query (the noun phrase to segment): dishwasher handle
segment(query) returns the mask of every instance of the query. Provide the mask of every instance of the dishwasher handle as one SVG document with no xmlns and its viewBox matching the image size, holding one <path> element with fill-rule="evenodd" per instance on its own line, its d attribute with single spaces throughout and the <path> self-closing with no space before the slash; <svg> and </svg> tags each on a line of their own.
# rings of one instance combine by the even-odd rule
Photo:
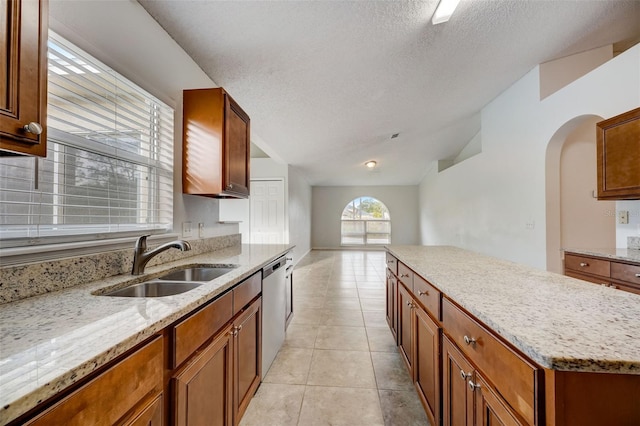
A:
<svg viewBox="0 0 640 426">
<path fill-rule="evenodd" d="M 280 268 L 286 264 L 286 260 L 284 256 L 283 256 L 268 265 L 262 269 L 263 276 L 263 280 L 267 277 L 275 272 Z"/>
</svg>

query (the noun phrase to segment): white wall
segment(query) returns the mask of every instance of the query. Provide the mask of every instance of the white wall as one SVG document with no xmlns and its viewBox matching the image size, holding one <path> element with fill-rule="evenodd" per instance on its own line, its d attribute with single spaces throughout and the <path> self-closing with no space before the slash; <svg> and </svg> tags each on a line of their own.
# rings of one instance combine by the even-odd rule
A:
<svg viewBox="0 0 640 426">
<path fill-rule="evenodd" d="M 289 222 L 289 242 L 296 246 L 292 253 L 293 260 L 295 264 L 311 250 L 311 223 L 312 201 L 312 188 L 301 173 L 294 167 L 288 166 L 288 188 Z"/>
<path fill-rule="evenodd" d="M 392 244 L 417 244 L 419 240 L 418 215 L 418 186 L 334 186 L 330 187 L 312 187 L 312 206 L 311 247 L 316 248 L 339 248 L 341 236 L 341 215 L 346 205 L 353 199 L 363 196 L 370 196 L 376 198 L 386 205 L 390 213 L 391 223 L 391 238 Z"/>
<path fill-rule="evenodd" d="M 539 97 L 539 69 L 535 68 L 481 110 L 482 153 L 439 173 L 436 167 L 430 167 L 419 187 L 420 201 L 420 231 L 422 244 L 451 244 L 544 269 L 546 264 L 545 156 L 547 145 L 556 131 L 573 118 L 584 115 L 613 116 L 640 106 L 640 45 L 637 45 L 541 101 Z"/>
<path fill-rule="evenodd" d="M 50 28 L 128 78 L 171 106 L 175 108 L 174 181 L 174 232 L 182 233 L 182 222 L 191 221 L 194 238 L 197 234 L 197 223 L 205 223 L 205 237 L 238 233 L 238 224 L 218 224 L 218 200 L 182 194 L 181 174 L 182 170 L 182 89 L 217 86 L 173 40 L 147 12 L 136 1 L 114 1 L 50 0 Z"/>
</svg>

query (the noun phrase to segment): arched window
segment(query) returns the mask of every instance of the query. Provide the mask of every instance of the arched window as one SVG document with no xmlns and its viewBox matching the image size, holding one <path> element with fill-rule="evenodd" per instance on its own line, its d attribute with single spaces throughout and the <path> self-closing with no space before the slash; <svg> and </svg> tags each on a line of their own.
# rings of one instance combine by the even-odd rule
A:
<svg viewBox="0 0 640 426">
<path fill-rule="evenodd" d="M 386 206 L 380 201 L 374 198 L 365 196 L 356 198 L 347 204 L 342 213 L 341 224 L 341 245 L 374 245 L 391 244 L 390 235 L 391 229 L 389 212 Z"/>
</svg>

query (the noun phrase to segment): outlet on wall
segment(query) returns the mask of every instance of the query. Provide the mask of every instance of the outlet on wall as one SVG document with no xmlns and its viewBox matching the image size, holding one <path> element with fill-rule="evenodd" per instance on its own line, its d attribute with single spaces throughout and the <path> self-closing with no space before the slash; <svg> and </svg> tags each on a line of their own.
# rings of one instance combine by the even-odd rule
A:
<svg viewBox="0 0 640 426">
<path fill-rule="evenodd" d="M 620 210 L 622 211 L 618 211 L 618 224 L 628 224 L 629 222 L 629 213 L 628 211 L 624 211 Z"/>
<path fill-rule="evenodd" d="M 192 230 L 191 223 L 190 221 L 188 222 L 183 222 L 182 225 L 182 237 L 191 237 L 192 235 Z"/>
</svg>

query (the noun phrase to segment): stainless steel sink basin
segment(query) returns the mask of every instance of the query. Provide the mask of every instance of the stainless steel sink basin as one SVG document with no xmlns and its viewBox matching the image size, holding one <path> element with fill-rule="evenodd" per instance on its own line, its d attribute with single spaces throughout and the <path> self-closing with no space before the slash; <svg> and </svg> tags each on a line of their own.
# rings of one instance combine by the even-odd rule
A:
<svg viewBox="0 0 640 426">
<path fill-rule="evenodd" d="M 202 282 L 207 282 L 226 274 L 232 271 L 237 266 L 228 266 L 205 266 L 191 267 L 176 271 L 160 277 L 157 279 L 162 280 L 187 282 L 193 281 Z"/>
<path fill-rule="evenodd" d="M 174 295 L 183 293 L 198 287 L 202 283 L 186 282 L 177 282 L 167 281 L 154 280 L 132 285 L 103 294 L 104 296 L 125 297 L 161 297 Z"/>
</svg>

